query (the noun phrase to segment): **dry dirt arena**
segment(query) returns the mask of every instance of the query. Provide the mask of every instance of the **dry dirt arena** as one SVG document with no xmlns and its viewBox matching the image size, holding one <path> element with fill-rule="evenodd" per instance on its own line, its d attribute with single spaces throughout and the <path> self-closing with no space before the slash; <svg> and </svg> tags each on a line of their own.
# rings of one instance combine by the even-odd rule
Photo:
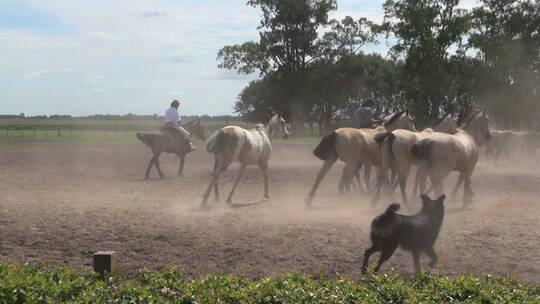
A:
<svg viewBox="0 0 540 304">
<path fill-rule="evenodd" d="M 200 211 L 199 206 L 201 196 L 208 184 L 213 157 L 200 149 L 188 156 L 184 177 L 176 177 L 176 158 L 171 155 L 161 155 L 161 166 L 168 178 L 159 180 L 154 170 L 150 181 L 142 180 L 151 153 L 143 144 L 67 143 L 0 147 L 0 261 L 30 262 L 40 260 L 50 264 L 68 264 L 75 267 L 91 267 L 92 252 L 102 250 L 117 251 L 117 264 L 128 276 L 143 267 L 158 269 L 165 265 L 177 265 L 192 275 L 215 273 L 240 274 L 252 279 L 289 272 L 301 272 L 332 277 L 339 275 L 359 279 L 363 252 L 369 245 L 370 220 L 390 204 L 390 198 L 383 199 L 375 210 L 368 207 L 368 199 L 357 193 L 338 195 L 336 188 L 342 165 L 338 164 L 332 169 L 322 185 L 310 211 L 305 209 L 304 200 L 321 165 L 311 152 L 316 143 L 279 142 L 275 144 L 270 173 L 270 200 L 262 202 L 262 179 L 257 168 L 248 169 L 230 207 L 210 201 L 210 211 Z M 494 166 L 481 160 L 473 177 L 475 204 L 463 210 L 460 202 L 446 201 L 446 217 L 435 248 L 440 258 L 436 272 L 451 276 L 467 272 L 503 275 L 510 273 L 527 282 L 540 283 L 540 172 L 538 166 Z M 399 250 L 380 270 L 411 274 L 413 267 L 410 253 Z M 227 173 L 221 182 L 222 200 L 228 192 L 237 169 L 236 164 Z M 453 175 L 447 182 L 447 192 L 455 180 Z M 422 257 L 423 270 L 427 268 L 427 257 Z M 400 198 L 397 191 L 393 199 Z"/>
</svg>

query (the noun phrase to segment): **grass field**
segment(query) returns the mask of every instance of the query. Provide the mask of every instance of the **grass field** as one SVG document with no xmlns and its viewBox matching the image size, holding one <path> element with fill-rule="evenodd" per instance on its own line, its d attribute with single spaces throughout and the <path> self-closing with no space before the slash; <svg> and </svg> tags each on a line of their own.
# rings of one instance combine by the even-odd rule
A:
<svg viewBox="0 0 540 304">
<path fill-rule="evenodd" d="M 116 142 L 123 143 L 136 141 L 136 133 L 141 132 L 151 132 L 159 128 L 163 124 L 161 120 L 98 120 L 76 119 L 0 119 L 0 146 L 65 141 L 97 141 Z M 252 128 L 254 124 L 238 120 L 224 121 L 201 121 L 207 136 L 219 129 L 227 125 L 234 125 L 246 128 Z M 294 137 L 293 141 L 313 141 L 317 137 L 309 135 L 299 137 Z"/>
<path fill-rule="evenodd" d="M 162 126 L 162 120 L 91 120 L 79 119 L 65 120 L 43 119 L 2 119 L 0 122 L 0 138 L 6 139 L 15 138 L 26 138 L 47 139 L 62 138 L 87 139 L 109 137 L 125 137 L 134 138 L 136 132 L 151 132 Z M 207 135 L 228 124 L 226 121 L 202 121 L 205 131 Z M 245 127 L 250 127 L 254 125 L 240 121 L 228 121 L 232 125 L 237 125 Z"/>
</svg>

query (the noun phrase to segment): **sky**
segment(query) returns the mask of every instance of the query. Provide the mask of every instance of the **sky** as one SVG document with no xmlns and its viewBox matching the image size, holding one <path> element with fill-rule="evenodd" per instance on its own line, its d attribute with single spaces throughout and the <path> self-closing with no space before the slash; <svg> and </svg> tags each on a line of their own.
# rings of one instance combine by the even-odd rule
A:
<svg viewBox="0 0 540 304">
<path fill-rule="evenodd" d="M 97 114 L 162 114 L 173 98 L 181 101 L 180 114 L 191 115 L 233 115 L 233 105 L 239 93 L 250 81 L 258 78 L 258 74 L 240 76 L 234 71 L 217 69 L 216 53 L 224 46 L 258 39 L 257 29 L 261 15 L 258 9 L 246 6 L 246 0 L 0 0 L 0 114 L 52 115 L 63 114 L 78 116 Z M 340 19 L 345 16 L 362 17 L 378 22 L 383 19 L 382 0 L 338 0 L 338 10 L 331 13 L 331 17 Z M 364 51 L 386 53 L 387 46 L 383 44 L 367 46 Z M 475 0 L 468 0 L 462 5 L 469 6 Z"/>
</svg>

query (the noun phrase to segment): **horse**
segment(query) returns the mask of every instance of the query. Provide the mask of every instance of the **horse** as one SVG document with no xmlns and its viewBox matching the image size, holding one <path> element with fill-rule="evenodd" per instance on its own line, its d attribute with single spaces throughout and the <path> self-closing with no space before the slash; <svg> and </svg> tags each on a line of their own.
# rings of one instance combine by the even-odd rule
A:
<svg viewBox="0 0 540 304">
<path fill-rule="evenodd" d="M 382 126 L 372 129 L 341 128 L 324 137 L 313 152 L 316 157 L 324 161 L 323 165 L 318 174 L 315 182 L 305 201 L 309 207 L 320 183 L 323 179 L 328 171 L 335 163 L 338 159 L 344 162 L 345 165 L 340 183 L 344 185 L 348 191 L 350 189 L 351 182 L 359 163 L 363 164 L 367 169 L 373 166 L 379 167 L 381 163 L 381 156 L 378 145 L 374 139 L 375 135 L 396 129 L 396 122 L 409 121 L 411 124 L 407 126 L 412 129 L 414 125 L 407 114 L 405 120 L 402 117 L 405 112 L 398 112 Z M 366 178 L 368 173 L 366 169 Z M 367 184 L 368 189 L 370 184 Z"/>
<path fill-rule="evenodd" d="M 388 170 L 392 169 L 397 171 L 398 181 L 400 188 L 403 203 L 407 206 L 408 202 L 406 191 L 407 180 L 413 164 L 418 166 L 421 162 L 414 157 L 410 152 L 410 148 L 416 143 L 435 131 L 443 133 L 454 134 L 457 132 L 457 124 L 447 113 L 441 118 L 436 121 L 432 128 L 427 128 L 420 132 L 416 132 L 403 129 L 399 129 L 391 132 L 382 133 L 375 137 L 376 142 L 381 145 L 382 161 L 382 168 L 379 172 L 372 205 L 376 204 L 380 197 L 380 193 Z M 425 174 L 422 170 L 418 170 L 416 174 L 414 196 L 416 196 L 416 192 L 420 182 L 424 180 Z M 391 191 L 394 190 L 392 185 Z"/>
<path fill-rule="evenodd" d="M 285 121 L 279 114 L 275 114 L 265 125 L 259 124 L 255 128 L 247 130 L 237 126 L 227 126 L 215 132 L 209 139 L 204 150 L 214 154 L 214 166 L 211 177 L 211 180 L 205 193 L 204 193 L 201 205 L 205 205 L 212 190 L 214 188 L 215 200 L 219 202 L 219 192 L 218 185 L 220 175 L 235 161 L 240 163 L 240 167 L 233 186 L 226 200 L 227 203 L 231 204 L 233 194 L 239 183 L 244 170 L 247 166 L 254 165 L 258 165 L 263 174 L 264 192 L 263 197 L 269 199 L 268 188 L 268 163 L 272 152 L 272 148 L 270 140 L 278 134 L 284 139 L 288 138 L 289 134 Z"/>
<path fill-rule="evenodd" d="M 419 160 L 423 161 L 422 165 L 428 173 L 434 190 L 436 194 L 444 194 L 443 181 L 452 171 L 457 171 L 460 173 L 458 181 L 452 192 L 452 198 L 456 195 L 458 189 L 464 182 L 464 190 L 463 203 L 465 206 L 472 202 L 472 198 L 473 194 L 471 177 L 478 160 L 478 146 L 483 145 L 491 139 L 489 127 L 489 120 L 484 110 L 473 114 L 463 129 L 458 129 L 457 133 L 453 135 L 438 132 L 434 132 L 418 142 L 411 147 L 411 153 Z"/>
<path fill-rule="evenodd" d="M 455 120 L 451 118 L 450 113 L 446 113 L 446 114 L 436 121 L 431 128 L 436 132 L 438 132 L 450 134 L 455 134 L 457 131 L 458 126 Z"/>
<path fill-rule="evenodd" d="M 404 129 L 413 131 L 417 131 L 413 120 L 408 113 L 404 111 L 401 111 L 388 116 L 383 124 L 384 127 L 388 130 Z M 342 176 L 338 185 L 338 190 L 341 194 L 350 187 L 347 184 L 345 169 L 344 167 L 342 174 Z M 370 184 L 371 166 L 365 164 L 364 169 L 364 179 L 367 192 L 371 188 Z M 362 166 L 362 163 L 358 163 L 354 171 L 354 177 L 356 180 L 359 187 L 361 188 L 360 174 L 360 170 Z M 353 181 L 349 181 L 350 184 Z"/>
<path fill-rule="evenodd" d="M 159 161 L 159 157 L 163 152 L 176 154 L 179 159 L 178 175 L 183 177 L 183 170 L 185 161 L 185 157 L 189 152 L 184 140 L 179 140 L 175 129 L 166 126 L 153 133 L 137 133 L 136 135 L 139 140 L 147 146 L 151 148 L 153 155 L 146 170 L 145 179 L 148 180 L 151 169 L 154 164 L 159 174 L 160 178 L 165 178 L 160 168 Z M 206 140 L 203 126 L 201 124 L 199 118 L 182 125 L 183 127 L 203 141 Z"/>
</svg>

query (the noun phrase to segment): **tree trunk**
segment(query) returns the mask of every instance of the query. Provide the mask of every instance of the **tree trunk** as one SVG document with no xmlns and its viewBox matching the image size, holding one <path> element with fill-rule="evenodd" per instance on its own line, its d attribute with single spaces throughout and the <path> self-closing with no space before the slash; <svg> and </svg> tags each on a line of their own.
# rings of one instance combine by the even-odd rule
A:
<svg viewBox="0 0 540 304">
<path fill-rule="evenodd" d="M 292 104 L 292 110 L 293 130 L 293 134 L 298 136 L 299 134 L 300 136 L 305 134 L 305 117 L 304 113 L 305 113 L 302 103 L 299 101 L 294 101 Z"/>
</svg>

